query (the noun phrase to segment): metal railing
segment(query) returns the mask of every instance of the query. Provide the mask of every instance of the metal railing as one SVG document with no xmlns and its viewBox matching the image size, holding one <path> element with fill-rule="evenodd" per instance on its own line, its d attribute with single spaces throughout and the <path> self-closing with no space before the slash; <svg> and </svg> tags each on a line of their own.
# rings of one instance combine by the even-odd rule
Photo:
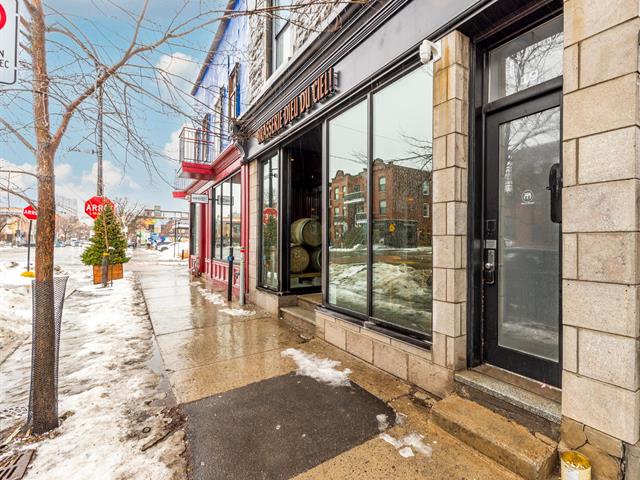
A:
<svg viewBox="0 0 640 480">
<path fill-rule="evenodd" d="M 364 202 L 364 195 L 362 191 L 357 191 L 359 192 L 354 192 L 344 195 L 343 203 L 346 204 L 359 203 Z"/>
<path fill-rule="evenodd" d="M 184 127 L 179 136 L 179 162 L 199 163 L 204 164 L 212 162 L 215 157 L 218 140 L 218 136 L 212 131 L 198 128 Z"/>
</svg>

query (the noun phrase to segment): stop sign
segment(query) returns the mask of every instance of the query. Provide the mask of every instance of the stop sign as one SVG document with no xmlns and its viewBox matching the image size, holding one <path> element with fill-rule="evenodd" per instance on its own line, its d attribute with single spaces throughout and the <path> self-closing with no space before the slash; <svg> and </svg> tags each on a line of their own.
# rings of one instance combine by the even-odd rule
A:
<svg viewBox="0 0 640 480">
<path fill-rule="evenodd" d="M 113 202 L 109 199 L 105 197 L 94 196 L 85 202 L 85 213 L 95 220 L 102 211 L 106 205 L 110 205 L 115 212 L 115 206 Z"/>
<path fill-rule="evenodd" d="M 37 212 L 33 206 L 29 205 L 23 209 L 23 216 L 29 220 L 36 220 L 37 218 Z"/>
</svg>

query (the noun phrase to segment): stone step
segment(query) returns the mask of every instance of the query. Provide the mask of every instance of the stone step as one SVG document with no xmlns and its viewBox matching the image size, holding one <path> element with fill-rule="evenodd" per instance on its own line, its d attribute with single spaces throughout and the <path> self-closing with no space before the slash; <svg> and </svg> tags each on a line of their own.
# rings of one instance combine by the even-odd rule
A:
<svg viewBox="0 0 640 480">
<path fill-rule="evenodd" d="M 310 294 L 306 295 L 298 295 L 298 306 L 312 312 L 314 312 L 317 306 L 321 305 L 322 301 L 321 298 L 321 294 Z"/>
<path fill-rule="evenodd" d="M 482 405 L 497 413 L 523 425 L 533 432 L 539 432 L 555 440 L 559 440 L 559 431 L 561 416 L 560 391 L 552 387 L 540 388 L 540 384 L 524 378 L 511 378 L 517 376 L 486 365 L 472 370 L 457 372 L 454 377 L 456 384 L 456 391 L 461 397 L 469 399 Z"/>
<path fill-rule="evenodd" d="M 310 338 L 315 336 L 315 313 L 307 309 L 300 306 L 292 306 L 290 307 L 286 307 L 280 308 L 280 318 L 297 331 L 305 336 Z"/>
<path fill-rule="evenodd" d="M 454 394 L 435 404 L 432 410 L 432 421 L 438 426 L 476 450 L 520 476 L 528 480 L 545 480 L 549 478 L 557 464 L 557 445 L 551 439 L 534 435 L 524 427 L 476 403 Z"/>
</svg>

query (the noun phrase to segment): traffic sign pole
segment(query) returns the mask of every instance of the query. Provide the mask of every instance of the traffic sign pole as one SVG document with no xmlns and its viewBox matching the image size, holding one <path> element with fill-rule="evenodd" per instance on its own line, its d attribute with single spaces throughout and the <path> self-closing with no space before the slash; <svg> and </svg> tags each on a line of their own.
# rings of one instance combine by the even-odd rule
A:
<svg viewBox="0 0 640 480">
<path fill-rule="evenodd" d="M 27 272 L 31 271 L 30 270 L 30 259 L 31 243 L 31 239 L 32 225 L 33 221 L 31 219 L 29 222 L 28 235 L 27 242 L 28 246 L 27 255 Z"/>
<path fill-rule="evenodd" d="M 31 238 L 32 226 L 33 220 L 37 220 L 37 210 L 33 206 L 29 205 L 23 209 L 23 216 L 29 220 L 29 225 L 27 243 L 27 272 L 31 271 L 30 270 L 30 260 L 31 242 Z"/>
</svg>

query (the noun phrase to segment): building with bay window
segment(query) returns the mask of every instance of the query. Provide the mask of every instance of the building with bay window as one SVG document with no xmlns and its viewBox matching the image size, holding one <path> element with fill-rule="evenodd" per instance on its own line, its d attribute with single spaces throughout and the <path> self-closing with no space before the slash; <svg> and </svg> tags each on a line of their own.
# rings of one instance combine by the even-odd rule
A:
<svg viewBox="0 0 640 480">
<path fill-rule="evenodd" d="M 287 10 L 288 2 L 253 0 L 247 7 L 267 7 L 271 14 L 248 16 L 247 25 L 248 64 L 239 66 L 240 106 L 237 135 L 220 146 L 212 177 L 198 179 L 187 191 L 209 195 L 209 205 L 192 205 L 192 218 L 205 220 L 191 231 L 201 240 L 200 227 L 214 234 L 194 245 L 191 266 L 215 279 L 226 255 L 247 246 L 247 291 L 249 300 L 307 332 L 444 399 L 456 392 L 524 425 L 532 435 L 542 434 L 590 456 L 596 478 L 640 478 L 640 254 L 638 120 L 638 37 L 640 17 L 638 0 L 592 1 L 469 0 L 450 2 L 431 0 L 379 0 L 306 5 Z M 545 469 L 524 476 L 543 479 Z"/>
</svg>

